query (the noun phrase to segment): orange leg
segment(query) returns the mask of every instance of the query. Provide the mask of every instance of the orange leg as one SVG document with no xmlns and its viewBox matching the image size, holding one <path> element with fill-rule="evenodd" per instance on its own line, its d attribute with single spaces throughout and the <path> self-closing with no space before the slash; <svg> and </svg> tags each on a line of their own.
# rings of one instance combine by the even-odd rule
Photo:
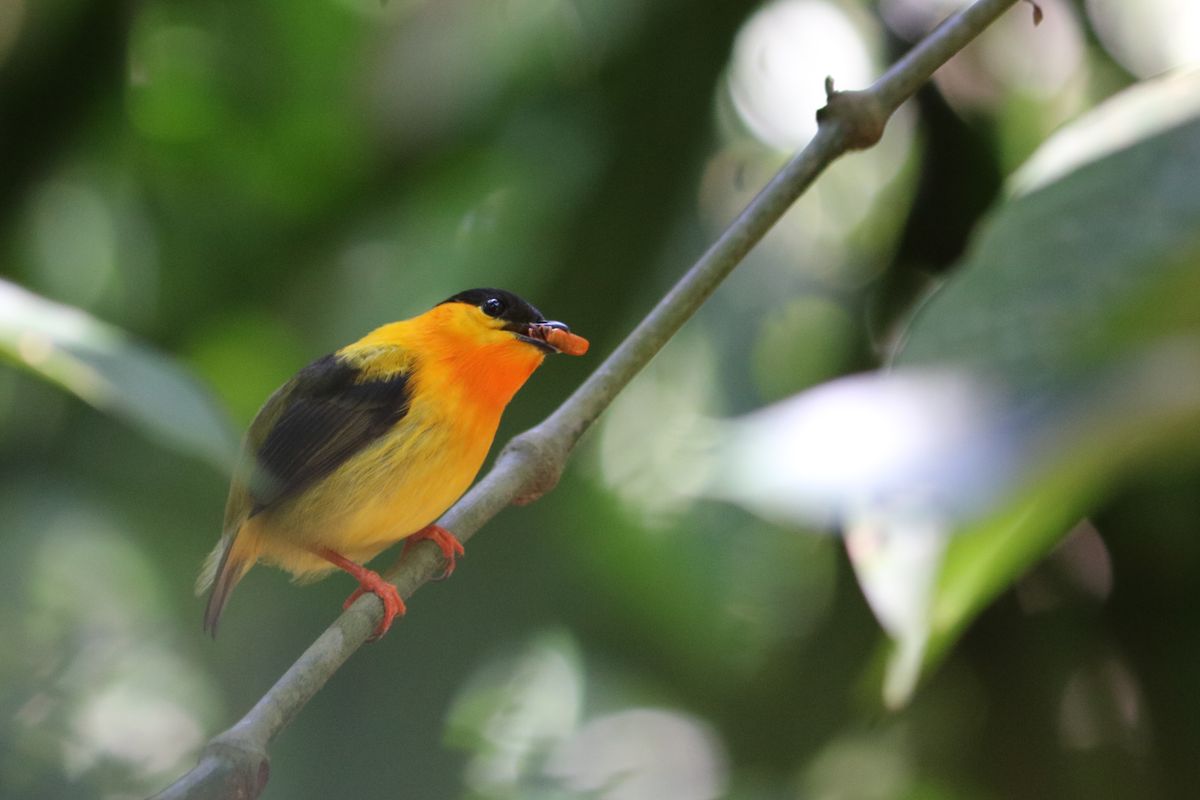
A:
<svg viewBox="0 0 1200 800">
<path fill-rule="evenodd" d="M 364 567 L 327 548 L 322 548 L 315 553 L 359 580 L 359 588 L 351 594 L 343 604 L 343 609 L 347 608 L 363 594 L 369 592 L 379 597 L 383 605 L 384 615 L 370 639 L 375 640 L 383 636 L 390 627 L 395 617 L 406 614 L 406 607 L 396 587 L 375 572 Z"/>
<path fill-rule="evenodd" d="M 446 570 L 438 580 L 444 580 L 452 574 L 456 565 L 456 556 L 465 554 L 464 548 L 460 541 L 449 531 L 437 525 L 430 525 L 406 537 L 402 553 L 402 557 L 407 554 L 410 548 L 421 540 L 430 540 L 438 546 L 448 563 Z"/>
</svg>

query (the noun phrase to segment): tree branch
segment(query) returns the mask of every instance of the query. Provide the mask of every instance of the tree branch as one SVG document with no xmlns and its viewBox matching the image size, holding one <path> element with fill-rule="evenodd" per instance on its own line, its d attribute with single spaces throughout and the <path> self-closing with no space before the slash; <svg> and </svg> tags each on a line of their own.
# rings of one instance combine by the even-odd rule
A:
<svg viewBox="0 0 1200 800">
<path fill-rule="evenodd" d="M 836 92 L 827 80 L 827 106 L 818 112 L 819 132 L 800 153 L 790 160 L 717 240 L 589 378 L 545 421 L 515 438 L 504 448 L 492 469 L 437 523 L 465 541 L 508 504 L 532 502 L 554 486 L 580 437 L 615 397 L 695 312 L 823 170 L 845 151 L 869 147 L 878 141 L 891 114 L 936 70 L 1018 0 L 979 0 L 935 29 L 866 91 Z M 208 743 L 197 767 L 156 796 L 155 800 L 256 798 L 269 778 L 268 745 L 347 659 L 364 643 L 381 617 L 382 607 L 377 597 L 367 593 L 348 609 L 315 641 L 241 720 Z M 444 570 L 441 555 L 433 543 L 422 543 L 388 573 L 405 599 Z"/>
</svg>

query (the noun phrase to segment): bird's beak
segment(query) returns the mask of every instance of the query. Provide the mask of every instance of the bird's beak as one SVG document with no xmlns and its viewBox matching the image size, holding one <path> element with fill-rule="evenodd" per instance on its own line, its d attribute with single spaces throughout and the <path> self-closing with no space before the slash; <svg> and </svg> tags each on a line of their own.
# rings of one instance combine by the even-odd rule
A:
<svg viewBox="0 0 1200 800">
<path fill-rule="evenodd" d="M 531 344 L 549 353 L 566 353 L 570 355 L 583 355 L 589 346 L 587 340 L 571 333 L 569 328 L 565 323 L 554 321 L 543 321 L 535 323 L 516 323 L 506 327 L 516 333 L 518 339 Z"/>
</svg>

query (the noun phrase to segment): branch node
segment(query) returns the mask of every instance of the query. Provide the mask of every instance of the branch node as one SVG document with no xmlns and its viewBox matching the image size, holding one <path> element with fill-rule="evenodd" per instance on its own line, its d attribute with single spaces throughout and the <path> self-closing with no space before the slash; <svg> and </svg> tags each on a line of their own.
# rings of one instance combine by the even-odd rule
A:
<svg viewBox="0 0 1200 800">
<path fill-rule="evenodd" d="M 538 429 L 534 428 L 512 439 L 502 451 L 501 458 L 515 458 L 528 464 L 529 468 L 525 481 L 512 501 L 513 505 L 526 505 L 535 501 L 556 486 L 565 467 L 566 455 L 563 448 L 553 439 L 541 433 Z"/>
<path fill-rule="evenodd" d="M 265 788 L 270 774 L 269 757 L 263 747 L 246 743 L 242 735 L 228 731 L 211 740 L 203 750 L 197 766 L 173 784 L 155 796 L 150 800 L 252 800 L 259 797 Z"/>
<path fill-rule="evenodd" d="M 840 123 L 845 135 L 847 149 L 867 149 L 876 144 L 882 137 L 889 114 L 874 92 L 868 91 L 835 91 L 832 77 L 827 77 L 824 83 L 828 102 L 816 114 L 819 125 Z"/>
<path fill-rule="evenodd" d="M 247 744 L 242 736 L 231 732 L 214 737 L 205 749 L 204 757 L 217 757 L 223 762 L 232 766 L 237 785 L 243 787 L 247 797 L 253 798 L 259 796 L 267 784 L 270 774 L 270 764 L 269 757 L 265 749 L 257 745 Z"/>
</svg>

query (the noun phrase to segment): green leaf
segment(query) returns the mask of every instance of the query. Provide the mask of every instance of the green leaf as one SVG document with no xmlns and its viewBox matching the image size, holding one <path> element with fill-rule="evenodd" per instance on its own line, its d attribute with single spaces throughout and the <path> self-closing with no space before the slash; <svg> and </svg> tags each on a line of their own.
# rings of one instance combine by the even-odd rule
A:
<svg viewBox="0 0 1200 800">
<path fill-rule="evenodd" d="M 1020 188 L 986 223 L 961 269 L 915 316 L 895 361 L 895 366 L 961 370 L 1006 389 L 1016 436 L 1029 443 L 1017 489 L 949 541 L 928 608 L 928 638 L 920 642 L 926 667 L 943 655 L 978 612 L 1059 542 L 1115 478 L 1185 447 L 1196 451 L 1195 425 L 1200 416 L 1200 393 L 1192 376 L 1200 358 L 1200 157 L 1200 72 L 1139 85 L 1114 98 L 1048 141 L 1013 182 Z M 916 683 L 890 676 L 892 686 Z"/>
<path fill-rule="evenodd" d="M 96 408 L 130 422 L 152 438 L 175 449 L 200 457 L 227 472 L 236 452 L 236 438 L 229 423 L 202 385 L 171 359 L 137 343 L 120 330 L 75 308 L 50 301 L 8 282 L 0 280 L 0 351 L 21 365 L 68 390 Z"/>
<path fill-rule="evenodd" d="M 948 546 L 931 605 L 926 663 L 939 659 L 985 606 L 1068 534 L 1107 488 L 1123 476 L 1169 463 L 1176 454 L 1193 454 L 1200 446 L 1200 334 L 1153 346 L 1119 362 L 1070 394 L 1071 401 L 1058 401 L 1050 419 L 1027 435 L 1041 440 L 1050 456 L 1033 460 L 1020 488 L 996 511 L 968 525 Z"/>
<path fill-rule="evenodd" d="M 1072 378 L 1085 376 L 1120 354 L 1174 331 L 1200 328 L 1200 306 L 1194 293 L 1200 283 L 1200 107 L 1193 107 L 1193 116 L 1082 166 L 1052 183 L 1006 201 L 987 224 L 960 270 L 917 314 L 895 362 L 897 366 L 939 364 L 967 368 L 1004 381 L 1025 392 L 1051 391 Z M 1179 92 L 1171 80 L 1133 88 L 1081 120 L 1049 141 L 1042 150 L 1058 150 L 1058 136 L 1078 140 L 1095 125 L 1112 126 L 1119 110 L 1144 115 L 1148 96 L 1171 104 Z M 1200 94 L 1200 72 L 1179 79 Z"/>
</svg>

